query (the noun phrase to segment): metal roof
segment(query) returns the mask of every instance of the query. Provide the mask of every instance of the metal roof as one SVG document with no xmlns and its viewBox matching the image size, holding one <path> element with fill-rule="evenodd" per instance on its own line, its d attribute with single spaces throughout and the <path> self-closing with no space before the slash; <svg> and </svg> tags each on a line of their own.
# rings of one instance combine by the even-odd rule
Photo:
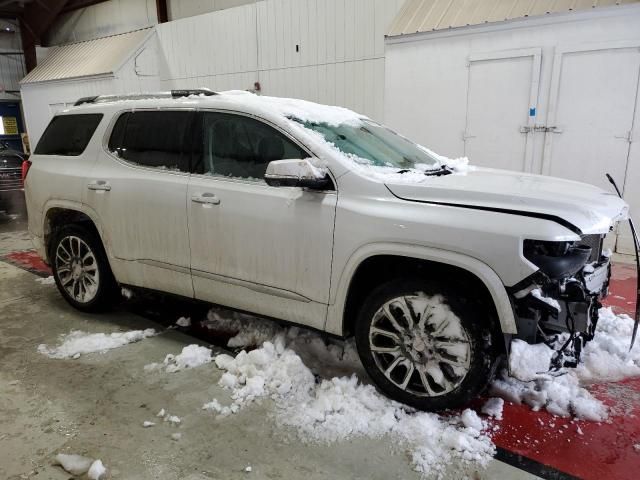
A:
<svg viewBox="0 0 640 480">
<path fill-rule="evenodd" d="M 21 80 L 20 84 L 26 84 L 110 74 L 114 74 L 145 40 L 152 30 L 148 28 L 126 33 L 85 41 L 58 46 L 50 48 L 45 59 Z"/>
<path fill-rule="evenodd" d="M 407 0 L 397 15 L 387 33 L 388 37 L 447 29 L 531 17 L 591 9 L 640 2 L 640 0 Z"/>
</svg>

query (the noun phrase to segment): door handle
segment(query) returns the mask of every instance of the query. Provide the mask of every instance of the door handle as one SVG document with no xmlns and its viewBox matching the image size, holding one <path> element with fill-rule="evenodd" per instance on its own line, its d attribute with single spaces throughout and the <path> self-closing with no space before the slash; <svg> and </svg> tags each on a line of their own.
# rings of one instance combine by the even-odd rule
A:
<svg viewBox="0 0 640 480">
<path fill-rule="evenodd" d="M 98 181 L 91 182 L 87 185 L 89 190 L 98 191 L 108 191 L 112 190 L 110 184 L 106 181 L 102 180 L 98 180 Z"/>
<path fill-rule="evenodd" d="M 220 200 L 215 194 L 211 193 L 204 193 L 200 195 L 193 195 L 191 198 L 192 202 L 203 204 L 216 205 L 220 204 Z"/>
</svg>

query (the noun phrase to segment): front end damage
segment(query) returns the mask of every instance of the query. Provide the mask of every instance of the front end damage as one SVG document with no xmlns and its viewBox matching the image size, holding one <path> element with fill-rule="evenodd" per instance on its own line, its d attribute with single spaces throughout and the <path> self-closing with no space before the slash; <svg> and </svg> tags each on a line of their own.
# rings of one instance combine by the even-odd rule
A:
<svg viewBox="0 0 640 480">
<path fill-rule="evenodd" d="M 511 295 L 518 326 L 518 334 L 514 337 L 532 344 L 544 342 L 556 351 L 551 363 L 551 370 L 556 370 L 562 367 L 577 367 L 584 344 L 594 337 L 601 301 L 608 293 L 611 270 L 609 255 L 603 252 L 604 235 L 584 235 L 578 242 L 552 242 L 525 240 L 523 252 L 525 257 L 539 268 L 537 272 L 511 289 Z"/>
</svg>

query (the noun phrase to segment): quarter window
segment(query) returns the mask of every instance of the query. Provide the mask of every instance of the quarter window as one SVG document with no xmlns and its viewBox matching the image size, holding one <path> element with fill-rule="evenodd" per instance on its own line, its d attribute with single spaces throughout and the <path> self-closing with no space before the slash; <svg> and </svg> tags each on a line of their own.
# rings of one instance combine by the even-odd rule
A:
<svg viewBox="0 0 640 480">
<path fill-rule="evenodd" d="M 37 145 L 34 153 L 38 155 L 78 156 L 83 153 L 95 131 L 103 116 L 102 114 L 73 114 L 55 116 L 51 121 L 40 139 Z"/>
<path fill-rule="evenodd" d="M 130 162 L 149 167 L 185 172 L 189 172 L 189 157 L 190 153 L 186 147 L 190 121 L 192 117 L 191 112 L 181 111 L 141 111 L 124 113 L 118 119 L 113 129 L 109 142 L 109 150 L 119 157 Z"/>
<path fill-rule="evenodd" d="M 202 150 L 200 158 L 196 158 L 195 171 L 211 175 L 262 181 L 267 167 L 268 163 L 275 160 L 308 158 L 308 154 L 294 143 L 273 128 L 255 119 L 239 115 L 219 113 L 203 113 L 203 138 L 196 151 Z"/>
</svg>

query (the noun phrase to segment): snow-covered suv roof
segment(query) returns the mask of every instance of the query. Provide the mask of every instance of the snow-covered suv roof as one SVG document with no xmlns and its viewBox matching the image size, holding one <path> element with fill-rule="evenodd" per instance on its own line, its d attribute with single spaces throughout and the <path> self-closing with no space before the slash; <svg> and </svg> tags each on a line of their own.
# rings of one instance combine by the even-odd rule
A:
<svg viewBox="0 0 640 480">
<path fill-rule="evenodd" d="M 205 90 L 179 91 L 122 95 L 113 95 L 83 98 L 78 101 L 75 106 L 62 113 L 71 113 L 79 111 L 113 112 L 131 108 L 174 108 L 178 107 L 205 108 L 219 108 L 244 112 L 268 118 L 281 120 L 289 118 L 294 118 L 305 122 L 335 124 L 355 123 L 367 117 L 342 107 L 324 105 L 304 100 L 264 96 L 257 95 L 250 92 L 237 90 L 218 92 L 213 92 Z"/>
</svg>

